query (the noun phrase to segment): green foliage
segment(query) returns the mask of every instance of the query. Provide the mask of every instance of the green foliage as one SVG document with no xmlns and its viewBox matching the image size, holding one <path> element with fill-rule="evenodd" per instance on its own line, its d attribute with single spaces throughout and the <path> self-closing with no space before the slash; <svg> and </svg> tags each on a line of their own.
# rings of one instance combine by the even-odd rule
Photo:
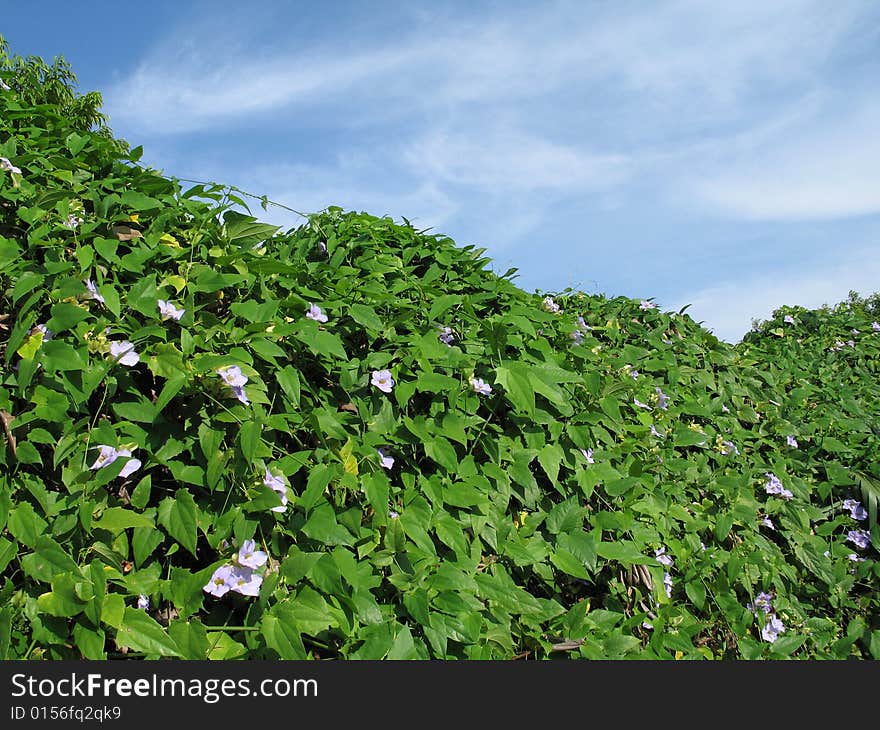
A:
<svg viewBox="0 0 880 730">
<path fill-rule="evenodd" d="M 0 175 L 0 414 L 4 422 L 0 471 L 0 657 L 354 658 L 878 658 L 877 535 L 880 335 L 875 298 L 812 312 L 786 307 L 734 349 L 681 313 L 665 313 L 635 301 L 566 291 L 545 299 L 490 271 L 483 251 L 383 218 L 329 208 L 287 232 L 255 220 L 237 191 L 214 184 L 190 187 L 133 164 L 139 159 L 95 126 L 99 118 L 73 112 L 63 91 L 32 99 L 8 62 L 0 71 L 11 90 L 0 92 L 0 154 L 22 170 Z M 257 570 L 257 596 L 233 590 L 218 598 L 205 590 L 251 539 L 269 557 Z M 765 591 L 786 630 L 773 642 L 763 640 L 764 612 L 747 608 Z M 871 515 L 859 523 L 841 507 L 845 499 L 860 499 Z M 870 528 L 872 545 L 858 549 L 846 534 Z M 383 369 L 394 379 L 389 393 L 372 384 Z M 770 472 L 792 496 L 767 493 Z M 183 312 L 179 320 L 161 313 L 159 300 Z M 102 466 L 102 446 L 123 454 Z M 485 380 L 492 392 L 477 393 L 473 378 Z M 126 341 L 138 355 L 109 349 Z"/>
</svg>

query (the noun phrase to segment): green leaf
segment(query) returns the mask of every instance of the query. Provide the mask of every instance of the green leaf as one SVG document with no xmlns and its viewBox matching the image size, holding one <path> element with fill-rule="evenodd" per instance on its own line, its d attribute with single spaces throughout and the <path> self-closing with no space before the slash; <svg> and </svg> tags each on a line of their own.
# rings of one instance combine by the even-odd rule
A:
<svg viewBox="0 0 880 730">
<path fill-rule="evenodd" d="M 701 580 L 697 579 L 696 580 L 688 581 L 685 585 L 685 590 L 688 597 L 695 606 L 700 609 L 704 609 L 706 597 L 706 591 Z"/>
<path fill-rule="evenodd" d="M 452 294 L 454 295 L 443 295 L 435 298 L 428 313 L 428 319 L 434 321 L 452 307 L 462 302 L 462 295 Z"/>
<path fill-rule="evenodd" d="M 442 466 L 448 471 L 452 473 L 456 472 L 459 466 L 458 457 L 454 447 L 449 441 L 444 438 L 436 435 L 434 439 L 424 444 L 425 452 L 429 457 Z"/>
<path fill-rule="evenodd" d="M 535 397 L 534 390 L 528 376 L 528 369 L 518 363 L 508 362 L 497 367 L 495 371 L 497 383 L 503 387 L 506 395 L 511 404 L 531 417 L 534 417 L 535 405 Z"/>
<path fill-rule="evenodd" d="M 183 658 L 193 660 L 205 660 L 211 647 L 204 624 L 197 620 L 177 620 L 170 623 L 167 630 L 169 635 L 178 648 Z"/>
<path fill-rule="evenodd" d="M 268 647 L 278 653 L 280 659 L 306 659 L 307 655 L 294 617 L 286 607 L 276 606 L 271 613 L 264 615 L 261 624 L 261 633 L 265 640 Z"/>
<path fill-rule="evenodd" d="M 13 541 L 6 540 L 4 537 L 0 536 L 0 574 L 4 571 L 6 567 L 18 554 L 18 545 Z"/>
<path fill-rule="evenodd" d="M 187 489 L 183 488 L 178 490 L 173 498 L 167 497 L 159 503 L 158 518 L 159 524 L 163 526 L 171 536 L 194 556 L 196 556 L 197 530 L 197 508 L 192 496 Z"/>
<path fill-rule="evenodd" d="M 563 572 L 578 578 L 587 579 L 590 577 L 585 565 L 568 551 L 563 549 L 559 549 L 550 555 L 550 559 L 554 566 Z"/>
<path fill-rule="evenodd" d="M 155 528 L 155 523 L 151 518 L 143 514 L 127 508 L 117 507 L 112 507 L 104 510 L 100 518 L 92 523 L 92 528 L 107 530 L 115 534 L 129 528 L 141 527 L 148 528 Z"/>
<path fill-rule="evenodd" d="M 321 543 L 332 545 L 350 545 L 354 542 L 351 533 L 344 527 L 337 522 L 333 508 L 327 504 L 322 504 L 316 508 L 301 529 L 305 535 Z"/>
<path fill-rule="evenodd" d="M 68 302 L 62 302 L 52 306 L 51 311 L 51 317 L 45 326 L 54 333 L 59 334 L 73 327 L 79 322 L 87 318 L 90 314 L 88 309 L 76 305 Z"/>
<path fill-rule="evenodd" d="M 277 371 L 276 378 L 279 385 L 295 407 L 300 407 L 300 397 L 301 391 L 298 373 L 292 366 L 288 365 L 282 369 Z"/>
<path fill-rule="evenodd" d="M 379 332 L 385 327 L 373 308 L 363 304 L 356 303 L 351 305 L 348 310 L 349 315 L 359 324 L 363 326 L 367 329 L 374 332 Z"/>
<path fill-rule="evenodd" d="M 51 582 L 52 592 L 41 594 L 37 599 L 37 605 L 40 610 L 52 616 L 63 617 L 69 617 L 76 616 L 84 610 L 86 603 L 77 592 L 77 587 L 83 582 L 82 578 L 71 574 L 64 573 L 54 576 Z"/>
<path fill-rule="evenodd" d="M 162 202 L 154 198 L 137 191 L 131 190 L 121 192 L 120 201 L 125 207 L 135 211 L 142 211 L 151 210 L 162 207 Z"/>
<path fill-rule="evenodd" d="M 100 629 L 92 629 L 79 622 L 74 627 L 73 633 L 75 642 L 84 659 L 97 660 L 102 660 L 107 658 L 104 649 L 106 639 L 104 631 Z"/>
<path fill-rule="evenodd" d="M 36 580 L 50 584 L 54 576 L 64 573 L 75 575 L 80 575 L 80 570 L 76 563 L 63 548 L 54 540 L 47 536 L 39 536 L 34 547 L 35 552 L 21 558 L 22 568 L 27 575 Z"/>
<path fill-rule="evenodd" d="M 182 657 L 182 653 L 176 643 L 161 626 L 144 611 L 129 607 L 125 607 L 122 621 L 115 638 L 117 644 L 122 647 L 152 655 Z"/>
<path fill-rule="evenodd" d="M 239 431 L 239 442 L 243 456 L 248 463 L 253 463 L 256 455 L 257 449 L 260 444 L 261 436 L 261 428 L 260 424 L 254 421 L 249 421 L 242 424 Z"/>
<path fill-rule="evenodd" d="M 32 549 L 36 548 L 38 538 L 44 534 L 47 528 L 47 522 L 37 515 L 29 502 L 22 502 L 10 511 L 7 521 L 7 527 L 12 535 L 21 543 Z"/>
<path fill-rule="evenodd" d="M 598 555 L 608 560 L 612 560 L 626 565 L 637 564 L 649 565 L 655 563 L 655 559 L 644 555 L 635 544 L 630 541 L 621 540 L 609 542 L 604 541 L 597 544 L 596 549 Z"/>
<path fill-rule="evenodd" d="M 105 594 L 101 615 L 101 621 L 111 627 L 117 629 L 122 626 L 125 609 L 126 609 L 123 597 L 117 593 Z"/>
</svg>

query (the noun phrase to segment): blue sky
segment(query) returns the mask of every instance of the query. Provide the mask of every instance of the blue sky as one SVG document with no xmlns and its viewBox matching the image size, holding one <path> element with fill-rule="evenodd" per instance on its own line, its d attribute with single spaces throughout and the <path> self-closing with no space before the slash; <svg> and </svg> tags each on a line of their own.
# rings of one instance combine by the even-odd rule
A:
<svg viewBox="0 0 880 730">
<path fill-rule="evenodd" d="M 179 177 L 230 183 L 306 212 L 333 205 L 401 219 L 486 249 L 497 271 L 518 267 L 518 284 L 529 290 L 560 291 L 567 287 L 654 300 L 665 310 L 682 308 L 731 343 L 782 303 L 813 307 L 842 300 L 852 288 L 864 294 L 880 290 L 880 7 L 868 1 L 616 2 L 179 2 L 122 3 L 104 1 L 15 3 L 3 10 L 0 30 L 17 54 L 66 57 L 74 66 L 82 91 L 101 90 L 114 133 L 145 148 L 144 162 Z M 296 215 L 255 207 L 260 217 L 290 228 L 302 222 Z"/>
</svg>

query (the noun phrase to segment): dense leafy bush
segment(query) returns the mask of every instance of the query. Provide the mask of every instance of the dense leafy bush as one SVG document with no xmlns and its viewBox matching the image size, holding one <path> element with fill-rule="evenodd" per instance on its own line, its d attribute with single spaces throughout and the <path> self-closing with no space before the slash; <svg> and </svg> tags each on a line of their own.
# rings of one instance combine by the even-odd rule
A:
<svg viewBox="0 0 880 730">
<path fill-rule="evenodd" d="M 880 347 L 875 299 L 818 311 L 784 308 L 736 347 L 721 342 L 685 314 L 661 312 L 651 302 L 567 292 L 531 295 L 488 269 L 484 252 L 391 220 L 329 208 L 286 233 L 245 213 L 245 197 L 220 184 L 190 187 L 136 164 L 141 153 L 113 140 L 96 116 L 72 117 L 69 98 L 35 98 L 21 91 L 20 61 L 0 70 L 8 88 L 0 100 L 0 398 L 4 438 L 0 461 L 0 657 L 353 658 L 643 658 L 880 657 L 877 584 L 878 410 Z"/>
</svg>

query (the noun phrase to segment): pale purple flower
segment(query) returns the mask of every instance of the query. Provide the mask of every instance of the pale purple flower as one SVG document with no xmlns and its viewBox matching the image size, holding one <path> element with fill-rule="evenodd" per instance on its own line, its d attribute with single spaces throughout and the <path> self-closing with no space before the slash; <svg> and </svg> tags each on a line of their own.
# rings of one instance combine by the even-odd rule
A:
<svg viewBox="0 0 880 730">
<path fill-rule="evenodd" d="M 664 572 L 663 582 L 667 597 L 671 599 L 673 584 L 672 578 L 669 572 Z"/>
<path fill-rule="evenodd" d="M 722 404 L 721 409 L 722 412 L 728 414 L 726 413 L 730 413 L 730 410 L 726 405 Z"/>
<path fill-rule="evenodd" d="M 162 320 L 172 319 L 176 321 L 179 321 L 185 313 L 185 309 L 177 309 L 170 301 L 160 300 L 157 301 L 158 307 Z"/>
<path fill-rule="evenodd" d="M 722 440 L 719 449 L 721 454 L 726 456 L 731 454 L 736 455 L 739 453 L 737 446 L 732 442 L 728 440 Z"/>
<path fill-rule="evenodd" d="M 651 406 L 640 401 L 636 398 L 634 398 L 633 401 L 635 406 L 646 409 L 650 410 Z"/>
<path fill-rule="evenodd" d="M 0 79 L 0 89 L 7 91 L 11 90 L 11 87 L 2 79 Z"/>
<path fill-rule="evenodd" d="M 761 523 L 762 525 L 771 529 L 776 530 L 776 528 L 772 521 L 770 517 L 766 515 L 762 517 Z"/>
<path fill-rule="evenodd" d="M 700 543 L 701 551 L 705 552 L 707 550 L 707 546 L 701 541 Z"/>
<path fill-rule="evenodd" d="M 248 381 L 248 377 L 243 374 L 239 366 L 233 365 L 221 368 L 216 371 L 225 384 L 233 388 L 243 386 Z"/>
<path fill-rule="evenodd" d="M 52 339 L 54 333 L 50 330 L 43 324 L 37 324 L 34 328 L 42 333 L 44 342 Z"/>
<path fill-rule="evenodd" d="M 855 344 L 854 340 L 850 339 L 851 340 L 848 340 L 846 344 L 851 348 L 855 348 Z"/>
<path fill-rule="evenodd" d="M 639 378 L 640 374 L 638 370 L 634 369 L 632 369 L 629 373 L 630 377 L 631 377 L 635 380 Z"/>
<path fill-rule="evenodd" d="M 239 565 L 248 568 L 257 569 L 267 562 L 268 556 L 266 552 L 257 550 L 255 540 L 250 540 L 245 540 L 239 550 L 237 558 Z"/>
<path fill-rule="evenodd" d="M 318 322 L 324 323 L 328 321 L 327 315 L 323 313 L 322 309 L 316 304 L 310 303 L 309 311 L 307 312 L 305 316 L 310 319 L 314 320 Z"/>
<path fill-rule="evenodd" d="M 785 628 L 783 622 L 773 614 L 769 614 L 767 617 L 768 621 L 761 631 L 761 635 L 764 640 L 771 643 L 775 642 L 779 635 L 785 632 Z"/>
<path fill-rule="evenodd" d="M 871 327 L 872 325 L 872 330 L 875 332 L 880 332 L 880 322 L 874 321 L 873 321 Z"/>
<path fill-rule="evenodd" d="M 214 572 L 209 581 L 202 589 L 215 597 L 221 597 L 227 593 L 232 588 L 234 580 L 234 575 L 233 566 L 226 564 L 217 568 Z"/>
<path fill-rule="evenodd" d="M 148 597 L 143 594 L 139 594 L 137 602 L 137 608 L 147 611 L 150 606 L 150 602 Z"/>
<path fill-rule="evenodd" d="M 491 386 L 481 379 L 473 377 L 470 381 L 472 387 L 475 392 L 481 395 L 490 395 L 492 391 Z"/>
<path fill-rule="evenodd" d="M 105 299 L 99 292 L 96 285 L 90 280 L 86 280 L 85 284 L 90 296 L 88 298 L 96 300 L 101 304 L 105 304 Z"/>
<path fill-rule="evenodd" d="M 646 621 L 643 621 L 641 625 L 642 627 L 646 629 L 651 630 L 654 628 L 652 624 Z"/>
<path fill-rule="evenodd" d="M 660 387 L 656 387 L 655 391 L 657 395 L 657 401 L 658 407 L 664 410 L 668 410 L 669 397 L 664 393 Z"/>
<path fill-rule="evenodd" d="M 582 345 L 584 338 L 583 333 L 579 330 L 574 330 L 570 335 L 572 339 L 576 345 Z"/>
<path fill-rule="evenodd" d="M 391 392 L 395 383 L 393 379 L 390 371 L 386 369 L 386 370 L 373 371 L 372 375 L 371 384 L 376 387 L 381 391 L 387 393 Z"/>
<path fill-rule="evenodd" d="M 844 343 L 838 339 L 833 345 L 829 347 L 829 351 L 837 352 L 841 351 L 844 347 Z"/>
<path fill-rule="evenodd" d="M 377 452 L 380 458 L 380 464 L 383 468 L 387 469 L 391 469 L 395 461 L 393 457 L 385 454 L 384 450 L 380 448 Z"/>
<path fill-rule="evenodd" d="M 663 434 L 659 431 L 658 430 L 654 424 L 650 424 L 650 433 L 655 437 L 662 438 Z"/>
<path fill-rule="evenodd" d="M 328 249 L 326 243 L 322 241 L 319 241 L 318 244 L 319 250 L 324 254 L 326 254 Z"/>
<path fill-rule="evenodd" d="M 96 470 L 112 464 L 121 454 L 113 447 L 108 445 L 100 445 L 95 448 L 99 448 L 99 454 L 95 462 L 90 467 L 91 470 Z"/>
<path fill-rule="evenodd" d="M 762 591 L 755 598 L 754 608 L 761 611 L 765 614 L 770 614 L 773 610 L 772 602 L 773 598 L 773 594 L 771 593 Z"/>
<path fill-rule="evenodd" d="M 783 320 L 785 324 L 786 323 L 791 324 L 795 324 L 795 321 L 792 315 L 785 315 Z"/>
<path fill-rule="evenodd" d="M 250 403 L 243 386 L 232 386 L 231 390 L 233 394 L 240 402 L 248 406 Z"/>
<path fill-rule="evenodd" d="M 667 547 L 663 546 L 655 551 L 655 559 L 663 565 L 667 567 L 672 567 L 674 563 L 673 559 L 666 552 L 666 548 Z"/>
<path fill-rule="evenodd" d="M 21 169 L 12 164 L 8 158 L 0 157 L 0 170 L 7 171 L 12 173 L 21 174 Z"/>
<path fill-rule="evenodd" d="M 543 299 L 542 305 L 544 310 L 551 313 L 558 313 L 560 310 L 559 304 L 558 306 L 551 297 L 548 296 Z"/>
<path fill-rule="evenodd" d="M 263 480 L 264 485 L 268 487 L 277 493 L 281 500 L 281 504 L 271 508 L 272 512 L 285 512 L 288 501 L 286 486 L 283 478 L 273 475 L 267 467 Z"/>
<path fill-rule="evenodd" d="M 799 445 L 796 439 L 793 435 L 786 436 L 786 441 L 787 445 L 793 448 L 798 449 Z"/>
<path fill-rule="evenodd" d="M 779 479 L 773 474 L 768 472 L 764 475 L 769 479 L 765 485 L 765 490 L 767 494 L 773 494 L 778 495 L 787 500 L 793 498 L 793 493 L 784 487 Z"/>
<path fill-rule="evenodd" d="M 587 449 L 581 449 L 579 450 L 586 460 L 588 464 L 594 464 L 595 462 L 593 455 L 593 451 L 592 447 Z"/>
<path fill-rule="evenodd" d="M 82 223 L 84 222 L 84 218 L 80 217 L 73 213 L 71 213 L 62 223 L 63 226 L 72 230 L 78 227 Z"/>
<path fill-rule="evenodd" d="M 259 595 L 260 587 L 264 578 L 260 574 L 249 568 L 246 567 L 242 568 L 233 568 L 231 575 L 231 590 L 239 593 L 243 595 L 255 597 Z"/>
<path fill-rule="evenodd" d="M 585 331 L 589 331 L 592 329 L 585 321 L 583 317 L 579 315 L 577 318 L 577 327 L 581 330 Z"/>
<path fill-rule="evenodd" d="M 850 511 L 850 516 L 854 519 L 861 521 L 867 518 L 868 514 L 864 507 L 857 501 L 853 499 L 848 499 L 843 502 L 842 508 Z"/>
<path fill-rule="evenodd" d="M 854 328 L 851 331 L 852 334 L 856 335 L 860 334 L 860 331 L 858 329 Z"/>
<path fill-rule="evenodd" d="M 639 306 L 640 310 L 649 310 L 654 309 L 658 306 L 656 304 L 650 301 L 646 300 L 641 300 Z"/>
<path fill-rule="evenodd" d="M 857 529 L 848 531 L 846 539 L 850 541 L 860 548 L 864 548 L 868 547 L 870 540 L 870 533 L 861 529 Z"/>
<path fill-rule="evenodd" d="M 129 341 L 126 340 L 122 341 L 111 341 L 109 344 L 110 355 L 120 364 L 130 367 L 136 365 L 140 360 L 139 355 L 134 349 L 134 344 Z"/>
<path fill-rule="evenodd" d="M 398 519 L 399 517 L 399 513 L 393 510 L 390 510 L 388 514 L 389 518 L 394 519 Z"/>
<path fill-rule="evenodd" d="M 123 467 L 118 476 L 122 478 L 126 478 L 136 471 L 141 467 L 142 463 L 138 458 L 130 458 Z M 128 455 L 127 450 L 122 450 L 118 453 L 121 455 Z"/>
<path fill-rule="evenodd" d="M 454 341 L 454 337 L 453 332 L 451 327 L 445 326 L 438 326 L 440 333 L 438 336 L 439 340 L 448 346 L 452 345 Z"/>
<path fill-rule="evenodd" d="M 854 553 L 851 553 L 847 556 L 850 561 L 855 562 L 864 562 L 866 559 L 863 557 L 861 557 Z"/>
</svg>

